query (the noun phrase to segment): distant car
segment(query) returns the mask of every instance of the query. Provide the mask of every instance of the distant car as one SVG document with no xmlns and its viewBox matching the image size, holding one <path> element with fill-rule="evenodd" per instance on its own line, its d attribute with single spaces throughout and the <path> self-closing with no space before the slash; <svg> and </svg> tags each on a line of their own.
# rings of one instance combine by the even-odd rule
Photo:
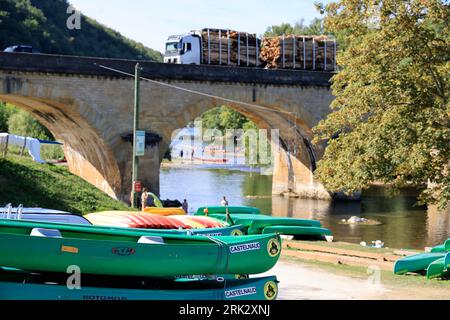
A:
<svg viewBox="0 0 450 320">
<path fill-rule="evenodd" d="M 15 46 L 11 46 L 5 49 L 4 52 L 11 52 L 28 53 L 32 53 L 36 54 L 40 53 L 40 52 L 31 46 L 27 45 L 13 45 Z"/>
</svg>

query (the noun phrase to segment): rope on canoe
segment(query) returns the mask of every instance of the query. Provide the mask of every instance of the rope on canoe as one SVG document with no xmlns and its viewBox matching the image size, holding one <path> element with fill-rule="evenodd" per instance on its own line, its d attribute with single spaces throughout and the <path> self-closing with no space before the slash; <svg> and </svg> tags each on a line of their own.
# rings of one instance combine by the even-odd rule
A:
<svg viewBox="0 0 450 320">
<path fill-rule="evenodd" d="M 207 236 L 207 238 L 217 244 L 218 244 L 219 248 L 219 254 L 217 262 L 216 275 L 222 273 L 226 275 L 227 273 L 228 275 L 229 265 L 229 248 L 228 244 L 216 238 L 211 236 Z M 226 259 L 225 263 L 224 268 L 220 268 L 225 272 L 221 272 L 220 273 L 219 268 L 220 265 L 221 267 L 224 254 L 225 252 L 225 259 Z M 224 278 L 224 288 L 226 288 L 227 284 L 227 280 L 225 276 Z M 226 250 L 224 253 L 224 249 Z"/>
</svg>

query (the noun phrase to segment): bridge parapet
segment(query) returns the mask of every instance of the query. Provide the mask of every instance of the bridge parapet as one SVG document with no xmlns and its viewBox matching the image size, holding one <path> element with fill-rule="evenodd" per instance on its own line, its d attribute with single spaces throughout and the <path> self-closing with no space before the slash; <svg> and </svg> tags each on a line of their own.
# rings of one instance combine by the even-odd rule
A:
<svg viewBox="0 0 450 320">
<path fill-rule="evenodd" d="M 151 79 L 168 80 L 203 81 L 259 84 L 266 85 L 289 85 L 318 86 L 329 87 L 333 73 L 329 72 L 294 70 L 273 70 L 252 68 L 200 65 L 186 65 L 168 64 L 145 61 L 98 58 L 58 55 L 15 53 L 0 52 L 0 70 L 11 71 L 52 73 L 113 77 L 124 77 L 116 72 L 99 67 L 101 65 L 133 74 L 136 63 L 139 62 L 142 68 L 142 75 Z"/>
</svg>

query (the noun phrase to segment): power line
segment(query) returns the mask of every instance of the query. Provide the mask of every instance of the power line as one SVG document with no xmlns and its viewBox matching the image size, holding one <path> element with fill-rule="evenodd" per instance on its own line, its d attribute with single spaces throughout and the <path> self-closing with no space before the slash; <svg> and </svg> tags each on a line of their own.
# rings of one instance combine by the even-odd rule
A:
<svg viewBox="0 0 450 320">
<path fill-rule="evenodd" d="M 297 124 L 295 120 L 297 114 L 294 112 L 279 110 L 275 110 L 264 106 L 248 103 L 245 102 L 227 98 L 205 93 L 198 91 L 185 88 L 155 80 L 146 78 L 140 76 L 139 78 L 146 81 L 178 90 L 184 91 L 189 93 L 203 96 L 228 102 L 236 104 L 244 105 L 249 107 L 256 108 L 278 113 L 286 114 L 293 117 L 292 121 L 293 126 L 290 130 L 294 129 L 294 132 L 298 134 L 302 139 L 309 142 L 297 128 Z M 135 75 L 117 69 L 94 63 L 94 64 L 101 68 L 121 74 L 126 75 L 131 77 L 135 77 Z M 315 153 L 309 143 L 305 145 L 308 150 L 311 161 L 315 167 L 316 159 Z M 288 116 L 288 122 L 291 122 L 291 121 Z"/>
<path fill-rule="evenodd" d="M 261 109 L 268 111 L 286 114 L 293 115 L 293 112 L 280 110 L 275 110 L 264 106 L 248 103 L 241 101 L 227 98 L 206 93 L 190 89 L 185 88 L 170 84 L 155 80 L 142 77 L 139 78 L 149 82 L 163 86 L 183 91 L 194 94 L 200 95 L 211 98 L 221 100 L 232 103 L 237 104 L 244 105 L 250 107 Z M 134 75 L 120 70 L 105 66 L 93 63 L 101 68 L 129 76 L 134 77 Z"/>
</svg>

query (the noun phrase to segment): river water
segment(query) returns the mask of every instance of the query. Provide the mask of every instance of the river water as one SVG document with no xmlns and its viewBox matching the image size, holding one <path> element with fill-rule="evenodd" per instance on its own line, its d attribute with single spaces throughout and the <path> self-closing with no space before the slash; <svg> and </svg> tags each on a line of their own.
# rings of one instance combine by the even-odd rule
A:
<svg viewBox="0 0 450 320">
<path fill-rule="evenodd" d="M 364 193 L 361 201 L 338 201 L 332 202 L 319 200 L 301 199 L 289 199 L 279 196 L 271 196 L 272 177 L 253 172 L 210 169 L 194 167 L 190 168 L 162 168 L 160 172 L 160 190 L 162 199 L 188 199 L 190 211 L 206 205 L 220 205 L 221 197 L 226 196 L 230 205 L 242 205 L 258 207 L 265 214 L 277 216 L 313 219 L 320 220 L 325 227 L 330 229 L 333 233 L 335 241 L 343 241 L 357 243 L 364 241 L 369 244 L 376 240 L 382 240 L 386 247 L 422 249 L 426 246 L 433 246 L 441 243 L 450 237 L 450 211 L 440 212 L 434 208 L 419 207 L 414 206 L 416 199 L 409 192 L 393 197 L 388 197 L 384 189 L 380 187 L 374 188 Z M 352 215 L 378 221 L 378 225 L 351 225 L 342 223 L 342 219 L 349 219 Z"/>
</svg>

